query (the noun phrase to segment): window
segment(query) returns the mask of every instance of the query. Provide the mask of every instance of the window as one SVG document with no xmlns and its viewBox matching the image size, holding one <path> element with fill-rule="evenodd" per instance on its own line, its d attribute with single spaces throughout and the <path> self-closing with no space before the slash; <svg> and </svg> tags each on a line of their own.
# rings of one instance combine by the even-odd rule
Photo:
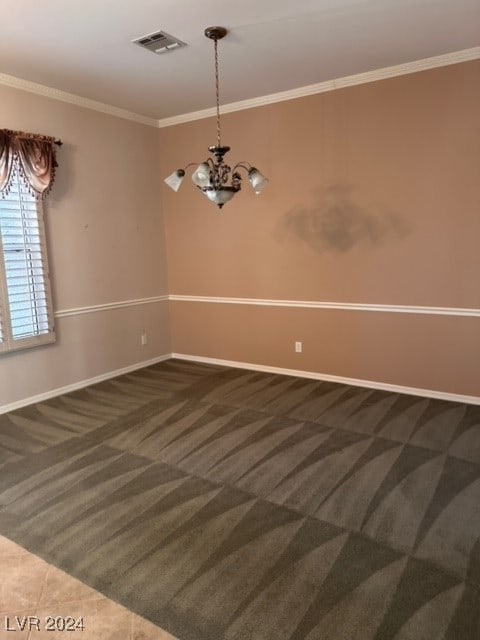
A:
<svg viewBox="0 0 480 640">
<path fill-rule="evenodd" d="M 19 176 L 18 167 L 14 166 L 9 192 L 0 198 L 0 353 L 53 342 L 55 338 L 53 315 L 46 248 L 42 201 L 33 197 Z"/>
</svg>

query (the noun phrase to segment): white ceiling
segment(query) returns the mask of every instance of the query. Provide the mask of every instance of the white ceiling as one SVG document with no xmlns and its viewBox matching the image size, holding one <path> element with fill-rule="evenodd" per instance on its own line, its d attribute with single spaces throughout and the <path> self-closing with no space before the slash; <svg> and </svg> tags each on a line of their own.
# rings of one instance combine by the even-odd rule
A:
<svg viewBox="0 0 480 640">
<path fill-rule="evenodd" d="M 214 106 L 213 43 L 203 36 L 204 27 L 221 24 L 229 29 L 229 34 L 219 45 L 221 71 L 221 101 L 225 104 L 390 66 L 470 48 L 480 45 L 480 0 L 42 0 L 1 0 L 0 45 L 0 72 L 75 94 L 157 119 L 183 114 Z M 163 30 L 187 43 L 187 47 L 159 56 L 132 44 L 130 40 L 157 30 Z"/>
</svg>

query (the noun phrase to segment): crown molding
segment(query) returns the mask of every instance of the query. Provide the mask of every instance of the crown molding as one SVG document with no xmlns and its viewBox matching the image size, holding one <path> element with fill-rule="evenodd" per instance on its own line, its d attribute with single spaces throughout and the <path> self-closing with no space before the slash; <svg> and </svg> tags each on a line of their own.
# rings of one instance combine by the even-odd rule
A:
<svg viewBox="0 0 480 640">
<path fill-rule="evenodd" d="M 480 46 L 472 48 L 401 64 L 331 80 L 277 93 L 222 105 L 221 110 L 222 114 L 243 110 L 294 99 L 343 88 L 372 82 L 464 62 L 480 59 Z M 158 121 L 158 128 L 166 127 L 215 116 L 216 112 L 215 107 L 162 119 Z"/>
<path fill-rule="evenodd" d="M 409 74 L 433 69 L 469 61 L 480 59 L 480 46 L 477 47 L 423 59 L 354 75 L 334 80 L 336 89 L 352 86 Z"/>
<path fill-rule="evenodd" d="M 257 107 L 294 99 L 334 90 L 427 70 L 473 60 L 480 59 L 480 46 L 472 48 L 432 57 L 322 82 L 272 94 L 222 105 L 221 109 L 223 114 Z M 210 108 L 161 119 L 156 119 L 74 94 L 6 74 L 0 72 L 0 84 L 71 104 L 135 122 L 156 128 L 162 128 L 215 116 L 216 112 L 215 108 Z"/>
<path fill-rule="evenodd" d="M 6 74 L 0 73 L 0 85 L 6 86 L 64 102 L 117 117 L 133 121 L 138 123 L 157 128 L 158 126 L 158 120 L 107 104 L 60 90 Z"/>
</svg>

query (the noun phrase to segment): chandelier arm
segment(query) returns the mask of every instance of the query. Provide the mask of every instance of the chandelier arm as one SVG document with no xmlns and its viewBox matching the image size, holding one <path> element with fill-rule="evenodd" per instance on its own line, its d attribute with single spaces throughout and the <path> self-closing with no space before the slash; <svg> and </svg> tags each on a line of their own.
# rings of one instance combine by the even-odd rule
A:
<svg viewBox="0 0 480 640">
<path fill-rule="evenodd" d="M 207 158 L 207 159 L 201 162 L 202 163 L 196 162 L 191 162 L 186 165 L 183 169 L 179 169 L 179 171 L 183 171 L 185 173 L 187 169 L 193 166 L 199 167 L 199 164 L 207 164 L 212 170 L 215 166 L 215 164 L 211 158 Z"/>
<path fill-rule="evenodd" d="M 238 168 L 242 168 L 248 172 L 249 172 L 252 167 L 252 165 L 246 161 L 240 161 L 242 162 L 238 162 L 233 168 L 232 171 L 234 171 Z"/>
</svg>

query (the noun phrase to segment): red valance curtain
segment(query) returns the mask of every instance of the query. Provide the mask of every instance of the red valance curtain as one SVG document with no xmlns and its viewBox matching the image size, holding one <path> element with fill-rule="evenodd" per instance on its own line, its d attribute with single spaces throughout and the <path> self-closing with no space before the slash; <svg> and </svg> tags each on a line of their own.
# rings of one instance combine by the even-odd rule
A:
<svg viewBox="0 0 480 640">
<path fill-rule="evenodd" d="M 17 168 L 29 191 L 37 198 L 44 198 L 51 189 L 55 175 L 55 170 L 57 166 L 55 148 L 56 142 L 55 138 L 4 129 L 0 129 L 0 196 L 9 192 L 13 177 L 14 167 Z"/>
</svg>

